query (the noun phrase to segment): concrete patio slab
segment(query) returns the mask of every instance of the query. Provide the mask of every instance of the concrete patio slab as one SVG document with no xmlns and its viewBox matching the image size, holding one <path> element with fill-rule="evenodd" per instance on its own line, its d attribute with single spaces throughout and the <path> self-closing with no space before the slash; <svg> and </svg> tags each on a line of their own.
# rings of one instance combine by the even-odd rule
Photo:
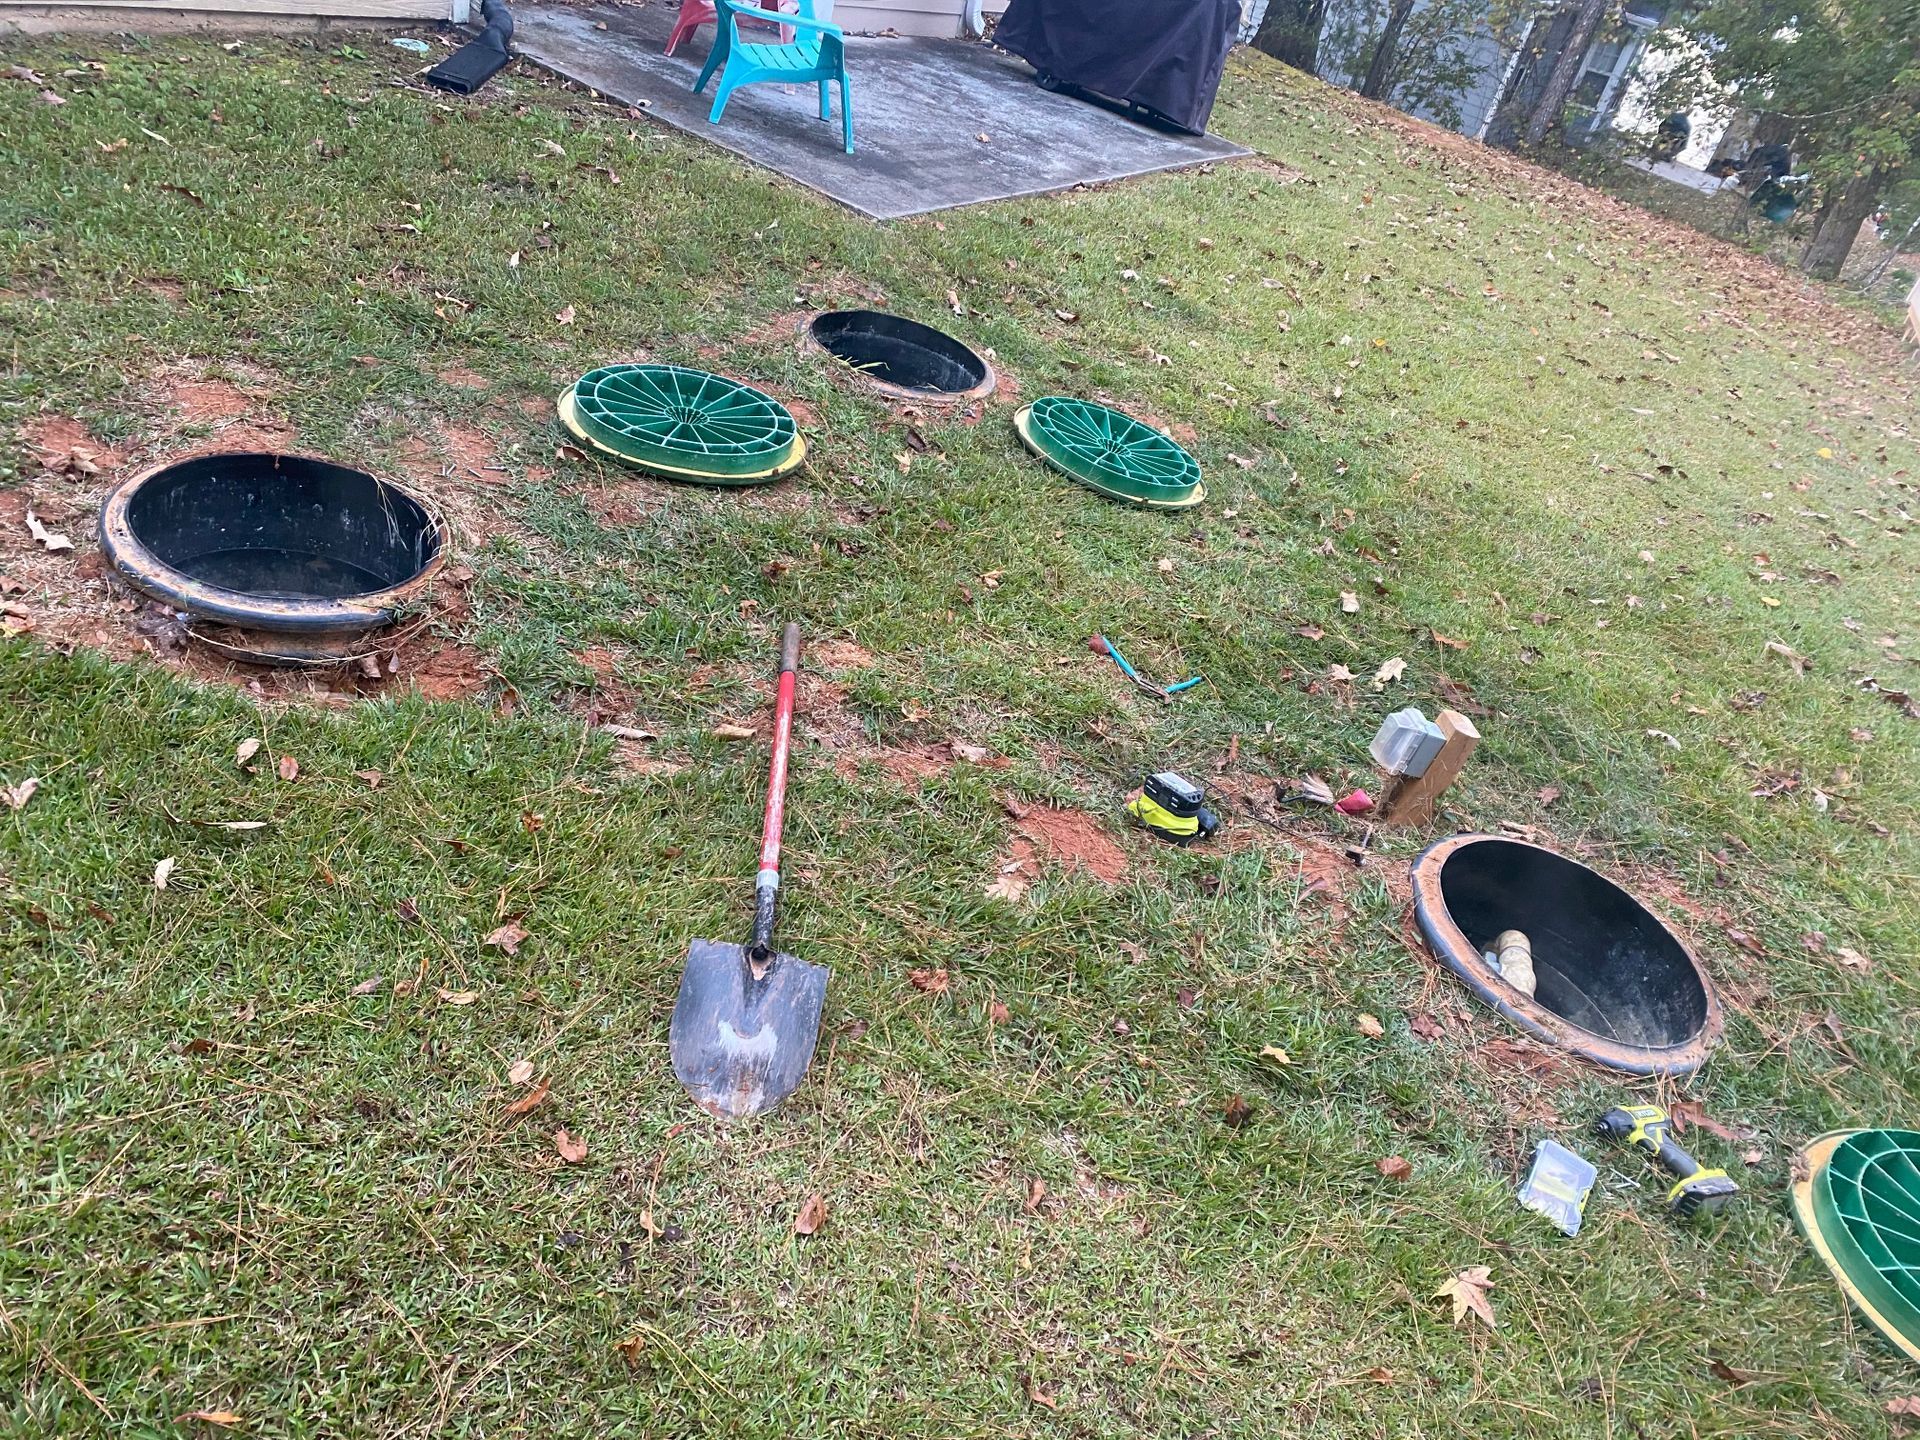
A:
<svg viewBox="0 0 1920 1440">
<path fill-rule="evenodd" d="M 918 38 L 848 36 L 847 47 L 856 130 L 856 153 L 848 157 L 840 147 L 838 110 L 831 124 L 819 121 L 814 87 L 759 84 L 735 91 L 721 125 L 708 124 L 712 85 L 703 97 L 691 93 L 713 33 L 705 27 L 672 58 L 661 54 L 676 11 L 673 4 L 658 0 L 645 6 L 591 7 L 515 5 L 514 49 L 543 67 L 686 131 L 704 137 L 875 219 L 884 220 L 1178 168 L 1251 153 L 1225 139 L 1165 133 L 1088 103 L 1040 90 L 1025 64 L 981 44 Z"/>
</svg>

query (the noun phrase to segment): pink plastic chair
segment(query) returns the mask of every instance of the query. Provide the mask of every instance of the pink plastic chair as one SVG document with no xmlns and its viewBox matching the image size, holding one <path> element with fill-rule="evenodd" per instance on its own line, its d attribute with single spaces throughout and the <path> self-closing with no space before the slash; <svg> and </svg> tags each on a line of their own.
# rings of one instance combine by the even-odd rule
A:
<svg viewBox="0 0 1920 1440">
<path fill-rule="evenodd" d="M 681 0 L 678 16 L 665 48 L 665 54 L 671 56 L 680 42 L 691 35 L 701 25 L 717 22 L 717 13 L 711 0 Z M 774 0 L 763 8 L 798 14 L 797 0 Z M 778 27 L 780 44 L 791 44 L 794 39 L 794 27 L 782 25 Z"/>
</svg>

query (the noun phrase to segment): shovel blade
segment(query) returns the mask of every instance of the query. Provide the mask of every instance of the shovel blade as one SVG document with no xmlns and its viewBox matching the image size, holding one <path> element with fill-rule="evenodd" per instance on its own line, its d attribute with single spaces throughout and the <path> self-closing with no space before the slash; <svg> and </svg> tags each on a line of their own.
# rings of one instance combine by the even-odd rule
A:
<svg viewBox="0 0 1920 1440">
<path fill-rule="evenodd" d="M 699 1106 L 722 1119 L 737 1119 L 759 1114 L 781 1102 L 801 1084 L 816 1046 L 829 972 L 826 968 L 777 953 L 761 978 L 756 978 L 744 946 L 696 939 L 690 946 L 670 1027 L 670 1053 L 676 1075 Z"/>
</svg>

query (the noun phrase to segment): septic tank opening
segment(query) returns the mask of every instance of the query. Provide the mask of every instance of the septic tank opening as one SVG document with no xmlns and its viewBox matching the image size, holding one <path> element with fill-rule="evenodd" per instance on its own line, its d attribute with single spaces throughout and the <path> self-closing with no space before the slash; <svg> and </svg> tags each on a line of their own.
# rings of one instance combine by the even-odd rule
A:
<svg viewBox="0 0 1920 1440">
<path fill-rule="evenodd" d="M 134 586 L 192 617 L 274 634 L 311 636 L 350 635 L 390 623 L 416 598 L 444 561 L 448 535 L 443 520 L 423 499 L 366 471 L 311 457 L 264 452 L 204 453 L 133 476 L 110 494 L 102 506 L 99 537 L 108 558 Z"/>
<path fill-rule="evenodd" d="M 807 333 L 815 344 L 847 364 L 859 379 L 882 392 L 904 398 L 939 401 L 977 398 L 993 392 L 996 378 L 986 360 L 962 342 L 934 328 L 909 319 L 873 310 L 840 310 L 820 313 L 811 321 Z"/>
<path fill-rule="evenodd" d="M 1419 857 L 1413 868 L 1417 920 L 1439 958 L 1480 998 L 1533 1035 L 1615 1069 L 1640 1074 L 1687 1074 L 1698 1067 L 1721 1035 L 1722 1019 L 1717 996 L 1695 956 L 1662 921 L 1624 889 L 1585 866 L 1535 844 L 1469 834 L 1440 842 Z M 1509 984 L 1484 957 L 1507 930 L 1523 930 L 1531 942 L 1537 985 L 1531 997 Z"/>
</svg>

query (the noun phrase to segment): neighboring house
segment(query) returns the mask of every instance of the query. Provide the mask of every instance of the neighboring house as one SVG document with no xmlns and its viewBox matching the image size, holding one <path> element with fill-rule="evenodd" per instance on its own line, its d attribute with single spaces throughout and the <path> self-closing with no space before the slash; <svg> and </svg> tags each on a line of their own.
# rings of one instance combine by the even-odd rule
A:
<svg viewBox="0 0 1920 1440">
<path fill-rule="evenodd" d="M 1489 0 L 1478 7 L 1487 19 L 1459 47 L 1457 61 L 1448 68 L 1462 75 L 1437 101 L 1408 105 L 1409 112 L 1483 140 L 1492 137 L 1497 118 L 1503 127 L 1511 122 L 1498 115 L 1504 101 L 1508 116 L 1525 116 L 1565 47 L 1574 16 L 1568 7 L 1527 22 L 1517 35 L 1500 35 L 1491 22 L 1494 6 Z M 1604 134 L 1612 125 L 1627 94 L 1629 80 L 1648 38 L 1663 20 L 1670 0 L 1629 0 L 1617 23 L 1604 27 L 1590 45 L 1566 112 L 1562 133 L 1571 143 L 1583 143 Z M 1365 52 L 1341 54 L 1341 47 L 1325 45 L 1325 38 L 1353 29 L 1377 31 L 1377 21 L 1369 18 L 1385 10 L 1379 0 L 1329 0 L 1321 57 L 1321 76 L 1335 83 L 1356 87 L 1371 57 Z M 1251 39 L 1266 11 L 1267 0 L 1247 0 L 1240 37 Z M 1416 16 L 1437 0 L 1422 0 L 1415 10 Z"/>
</svg>

